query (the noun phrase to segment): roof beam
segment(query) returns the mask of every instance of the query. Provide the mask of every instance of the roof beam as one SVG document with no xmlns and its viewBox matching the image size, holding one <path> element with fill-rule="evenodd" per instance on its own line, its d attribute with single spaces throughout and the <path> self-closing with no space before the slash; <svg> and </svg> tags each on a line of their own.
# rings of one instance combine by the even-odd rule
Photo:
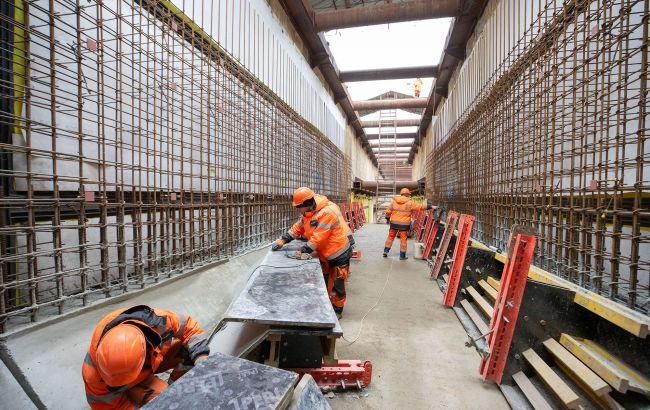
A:
<svg viewBox="0 0 650 410">
<path fill-rule="evenodd" d="M 401 148 L 411 148 L 413 144 L 413 141 L 405 141 L 403 142 L 398 140 L 397 142 L 386 142 L 382 141 L 382 148 L 384 148 L 384 144 L 390 144 L 390 146 L 395 146 Z M 377 140 L 371 140 L 370 146 L 373 150 L 373 152 L 375 148 L 379 147 L 379 143 L 373 143 L 372 141 L 379 141 Z"/>
<path fill-rule="evenodd" d="M 379 80 L 404 79 L 421 77 L 424 78 L 436 77 L 438 72 L 438 66 L 433 65 L 429 66 L 405 67 L 349 71 L 339 73 L 339 77 L 342 82 L 374 81 Z"/>
<path fill-rule="evenodd" d="M 399 141 L 403 139 L 413 139 L 416 137 L 416 133 L 397 133 L 395 135 L 398 141 Z M 371 140 L 375 140 L 375 141 L 379 139 L 379 134 L 367 134 L 367 138 L 370 143 L 374 142 Z M 392 137 L 392 135 L 388 135 L 382 134 L 382 139 L 386 139 Z"/>
<path fill-rule="evenodd" d="M 353 101 L 353 107 L 356 111 L 371 110 L 399 109 L 420 108 L 426 108 L 428 100 L 427 98 L 404 98 L 400 99 L 371 100 L 359 101 Z"/>
<path fill-rule="evenodd" d="M 385 127 L 392 126 L 402 127 L 415 126 L 419 126 L 421 119 L 402 119 L 400 120 L 384 120 L 381 125 Z M 365 121 L 360 121 L 361 127 L 366 128 L 376 128 L 380 126 L 380 120 L 367 120 Z"/>
<path fill-rule="evenodd" d="M 320 32 L 338 29 L 390 23 L 421 20 L 437 18 L 455 17 L 460 15 L 461 9 L 461 0 L 414 0 L 404 3 L 387 3 L 378 5 L 346 9 L 322 11 L 314 13 L 314 24 L 316 31 Z"/>
</svg>

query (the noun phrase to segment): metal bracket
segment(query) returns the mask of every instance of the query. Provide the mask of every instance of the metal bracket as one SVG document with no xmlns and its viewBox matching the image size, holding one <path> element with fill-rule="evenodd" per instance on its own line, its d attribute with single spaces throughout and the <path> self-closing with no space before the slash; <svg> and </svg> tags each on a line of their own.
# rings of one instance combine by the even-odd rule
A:
<svg viewBox="0 0 650 410">
<path fill-rule="evenodd" d="M 468 339 L 465 343 L 465 347 L 474 347 L 481 356 L 483 360 L 487 359 L 490 355 L 490 351 L 489 347 L 483 347 L 479 346 L 476 342 L 482 339 L 487 338 L 487 336 L 493 333 L 495 329 L 491 329 L 490 331 L 475 338 L 472 338 L 468 333 Z"/>
</svg>

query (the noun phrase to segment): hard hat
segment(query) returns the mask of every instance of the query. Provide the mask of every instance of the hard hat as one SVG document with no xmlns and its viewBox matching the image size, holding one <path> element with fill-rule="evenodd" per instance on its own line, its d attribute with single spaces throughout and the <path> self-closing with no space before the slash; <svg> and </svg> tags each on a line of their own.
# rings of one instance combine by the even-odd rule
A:
<svg viewBox="0 0 650 410">
<path fill-rule="evenodd" d="M 411 193 L 409 189 L 407 188 L 402 188 L 400 191 L 400 195 L 410 195 Z"/>
<path fill-rule="evenodd" d="M 96 355 L 98 370 L 103 380 L 110 386 L 114 387 L 127 385 L 133 382 L 137 378 L 141 371 L 145 362 L 146 354 L 146 340 L 143 332 L 135 325 L 123 323 L 109 330 L 102 338 L 97 349 Z"/>
<path fill-rule="evenodd" d="M 293 201 L 292 206 L 297 207 L 301 206 L 305 202 L 314 198 L 315 194 L 312 190 L 306 187 L 301 187 L 296 189 L 293 196 Z"/>
</svg>

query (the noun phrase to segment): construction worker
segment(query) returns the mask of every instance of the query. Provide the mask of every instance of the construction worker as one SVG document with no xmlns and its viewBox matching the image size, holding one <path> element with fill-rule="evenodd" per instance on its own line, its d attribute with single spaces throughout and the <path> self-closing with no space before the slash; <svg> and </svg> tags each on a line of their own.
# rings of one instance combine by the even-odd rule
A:
<svg viewBox="0 0 650 410">
<path fill-rule="evenodd" d="M 414 82 L 414 95 L 416 98 L 420 96 L 423 83 L 423 82 L 420 77 L 417 77 L 415 81 Z"/>
<path fill-rule="evenodd" d="M 179 378 L 194 365 L 207 358 L 209 351 L 208 342 L 204 332 L 192 318 L 161 309 L 139 305 L 133 307 L 120 309 L 109 314 L 102 319 L 94 331 L 89 349 L 83 363 L 82 370 L 87 400 L 93 410 L 114 409 L 134 409 L 147 403 L 168 387 L 168 383 L 154 375 L 172 369 L 169 379 L 170 383 Z"/>
<path fill-rule="evenodd" d="M 329 297 L 334 310 L 340 319 L 346 299 L 346 283 L 349 272 L 349 265 L 352 254 L 352 247 L 348 238 L 349 228 L 343 219 L 339 208 L 324 196 L 315 194 L 310 188 L 300 187 L 294 192 L 292 205 L 301 213 L 300 219 L 279 239 L 273 243 L 272 250 L 277 251 L 285 244 L 297 238 L 303 237 L 308 241 L 296 254 L 299 258 L 302 253 L 310 254 L 316 252 L 321 263 Z"/>
<path fill-rule="evenodd" d="M 399 232 L 400 238 L 400 260 L 405 260 L 409 258 L 406 256 L 407 246 L 407 238 L 411 223 L 411 216 L 413 211 L 425 209 L 423 205 L 415 205 L 410 201 L 411 194 L 409 188 L 403 188 L 398 195 L 394 197 L 389 208 L 385 213 L 385 217 L 390 226 L 389 233 L 385 243 L 383 257 L 387 257 L 397 233 Z M 428 205 L 426 209 L 431 209 L 432 205 Z"/>
</svg>

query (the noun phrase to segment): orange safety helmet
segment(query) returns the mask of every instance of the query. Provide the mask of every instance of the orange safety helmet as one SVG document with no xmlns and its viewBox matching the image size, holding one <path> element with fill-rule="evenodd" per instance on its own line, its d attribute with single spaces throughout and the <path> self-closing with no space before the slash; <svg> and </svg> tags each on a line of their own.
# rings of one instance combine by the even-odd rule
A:
<svg viewBox="0 0 650 410">
<path fill-rule="evenodd" d="M 110 386 L 115 387 L 127 385 L 133 382 L 139 375 L 144 365 L 147 352 L 146 345 L 146 339 L 144 333 L 135 325 L 123 323 L 109 330 L 101 339 L 97 348 L 96 354 L 98 370 L 103 380 Z"/>
<path fill-rule="evenodd" d="M 292 206 L 297 207 L 301 206 L 305 202 L 315 197 L 314 192 L 310 189 L 306 187 L 300 187 L 296 189 L 293 195 L 293 201 Z"/>
<path fill-rule="evenodd" d="M 411 195 L 411 193 L 409 189 L 407 188 L 402 188 L 400 191 L 400 195 Z"/>
</svg>

